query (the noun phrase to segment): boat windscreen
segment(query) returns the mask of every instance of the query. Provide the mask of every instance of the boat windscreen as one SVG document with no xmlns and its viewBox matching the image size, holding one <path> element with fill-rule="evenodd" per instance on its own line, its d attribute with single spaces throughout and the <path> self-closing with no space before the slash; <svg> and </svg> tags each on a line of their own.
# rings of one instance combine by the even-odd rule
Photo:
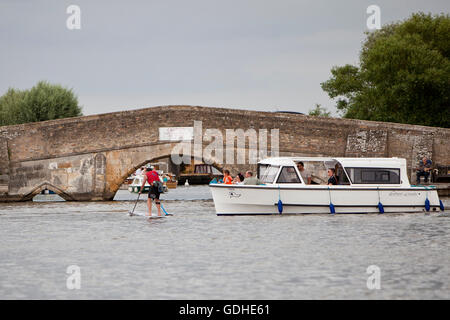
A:
<svg viewBox="0 0 450 320">
<path fill-rule="evenodd" d="M 260 180 L 262 177 L 265 173 L 265 172 L 269 166 L 270 165 L 264 164 L 258 164 L 257 172 L 257 176 Z"/>
<path fill-rule="evenodd" d="M 301 183 L 300 179 L 297 174 L 294 167 L 292 166 L 285 166 L 287 167 L 283 167 L 279 176 L 277 180 L 277 183 Z"/>
<path fill-rule="evenodd" d="M 268 166 L 262 173 L 260 180 L 264 183 L 273 183 L 278 172 L 280 167 L 278 166 Z"/>
</svg>

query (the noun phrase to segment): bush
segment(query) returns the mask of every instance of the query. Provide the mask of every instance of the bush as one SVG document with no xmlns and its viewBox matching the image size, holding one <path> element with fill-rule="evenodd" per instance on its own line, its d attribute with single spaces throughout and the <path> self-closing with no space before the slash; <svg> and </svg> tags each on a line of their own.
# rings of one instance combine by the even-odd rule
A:
<svg viewBox="0 0 450 320">
<path fill-rule="evenodd" d="M 71 89 L 64 88 L 59 85 L 53 85 L 45 81 L 41 81 L 29 90 L 19 90 L 11 88 L 0 98 L 0 125 L 9 125 L 57 119 L 80 116 L 82 115 L 81 107 L 78 105 L 78 101 Z"/>
</svg>

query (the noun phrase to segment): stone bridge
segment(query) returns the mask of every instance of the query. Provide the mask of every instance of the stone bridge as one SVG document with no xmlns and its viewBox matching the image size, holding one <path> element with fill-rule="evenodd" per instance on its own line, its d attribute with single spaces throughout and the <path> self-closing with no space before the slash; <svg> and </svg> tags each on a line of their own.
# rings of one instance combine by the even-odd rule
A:
<svg viewBox="0 0 450 320">
<path fill-rule="evenodd" d="M 141 165 L 159 159 L 169 157 L 177 141 L 161 141 L 159 135 L 159 127 L 193 127 L 195 121 L 202 121 L 202 132 L 209 128 L 219 129 L 225 138 L 226 129 L 269 129 L 279 129 L 279 155 L 319 156 L 406 157 L 411 175 L 418 160 L 425 155 L 430 156 L 436 164 L 450 164 L 450 129 L 345 119 L 314 117 L 296 114 L 189 106 L 164 106 L 136 110 L 0 127 L 0 201 L 27 201 L 45 189 L 51 190 L 67 200 L 111 200 L 125 179 Z M 233 170 L 254 169 L 255 165 L 232 165 L 225 165 Z M 211 142 L 202 141 L 204 147 Z M 244 149 L 250 149 L 248 142 Z"/>
</svg>

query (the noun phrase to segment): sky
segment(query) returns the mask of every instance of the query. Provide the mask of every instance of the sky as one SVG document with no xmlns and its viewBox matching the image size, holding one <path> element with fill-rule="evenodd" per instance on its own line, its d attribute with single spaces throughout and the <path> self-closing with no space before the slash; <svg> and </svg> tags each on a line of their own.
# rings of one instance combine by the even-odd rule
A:
<svg viewBox="0 0 450 320">
<path fill-rule="evenodd" d="M 356 64 L 369 17 L 366 10 L 369 5 L 380 6 L 381 25 L 405 19 L 415 12 L 450 13 L 450 0 L 412 0 L 346 0 L 341 1 L 307 0 L 220 0 L 159 1 L 41 0 L 0 0 L 0 96 L 10 88 L 28 89 L 42 79 L 73 89 L 86 115 L 165 105 L 189 105 L 234 108 L 264 111 L 294 111 L 306 113 L 318 103 L 335 114 L 335 104 L 321 88 L 320 83 L 329 79 L 331 67 L 347 64 Z M 77 5 L 81 10 L 80 29 L 70 30 L 65 23 L 70 16 L 66 11 L 70 5 Z"/>
</svg>

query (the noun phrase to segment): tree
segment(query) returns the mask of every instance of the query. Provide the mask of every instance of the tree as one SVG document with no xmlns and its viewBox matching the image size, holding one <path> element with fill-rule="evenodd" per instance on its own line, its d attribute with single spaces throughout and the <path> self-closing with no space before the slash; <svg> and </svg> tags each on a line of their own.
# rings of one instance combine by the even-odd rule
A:
<svg viewBox="0 0 450 320">
<path fill-rule="evenodd" d="M 359 66 L 348 65 L 331 68 L 331 78 L 321 84 L 322 89 L 332 98 L 337 100 L 337 108 L 346 118 L 350 118 L 445 127 L 450 127 L 450 15 L 436 15 L 417 13 L 406 20 L 388 25 L 372 33 L 368 33 L 360 54 Z"/>
<path fill-rule="evenodd" d="M 23 115 L 22 113 L 24 96 L 25 96 L 25 92 L 10 88 L 4 95 L 0 97 L 0 126 L 14 124 L 22 123 L 25 121 L 22 121 Z"/>
<path fill-rule="evenodd" d="M 64 88 L 59 85 L 53 85 L 45 81 L 41 81 L 29 90 L 19 90 L 11 88 L 0 98 L 0 125 L 8 125 L 56 119 L 79 116 L 82 115 L 81 107 L 78 105 L 78 101 L 71 89 Z"/>
<path fill-rule="evenodd" d="M 327 111 L 327 109 L 322 107 L 321 106 L 320 104 L 316 104 L 314 109 L 309 110 L 308 115 L 312 116 L 316 116 L 329 117 L 331 116 L 331 112 Z"/>
</svg>

